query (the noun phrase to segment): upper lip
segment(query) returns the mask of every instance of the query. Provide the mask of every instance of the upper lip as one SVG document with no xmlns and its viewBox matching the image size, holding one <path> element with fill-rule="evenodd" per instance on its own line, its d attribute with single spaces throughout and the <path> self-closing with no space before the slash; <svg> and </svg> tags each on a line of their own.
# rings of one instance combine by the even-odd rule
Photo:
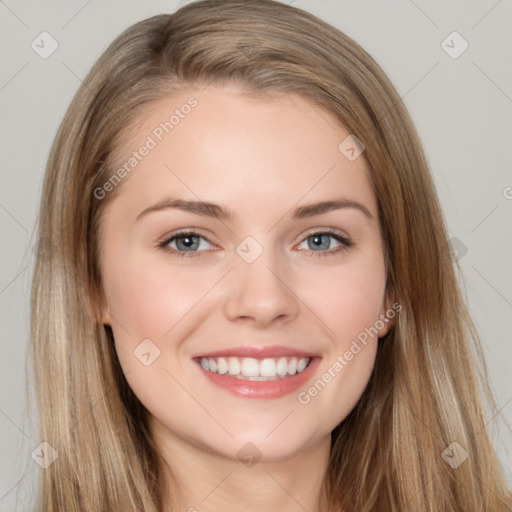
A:
<svg viewBox="0 0 512 512">
<path fill-rule="evenodd" d="M 319 355 L 280 345 L 276 345 L 274 346 L 242 346 L 218 350 L 194 356 L 194 358 L 238 357 L 247 357 L 260 359 L 263 358 L 275 358 L 285 356 L 308 358 L 318 357 Z"/>
</svg>

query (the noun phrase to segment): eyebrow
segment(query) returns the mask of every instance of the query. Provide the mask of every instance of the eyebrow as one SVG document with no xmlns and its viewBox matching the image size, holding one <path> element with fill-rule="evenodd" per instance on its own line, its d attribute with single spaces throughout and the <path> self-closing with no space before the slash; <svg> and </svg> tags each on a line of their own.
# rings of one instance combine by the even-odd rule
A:
<svg viewBox="0 0 512 512">
<path fill-rule="evenodd" d="M 221 220 L 231 220 L 235 218 L 235 214 L 230 210 L 215 203 L 200 201 L 193 201 L 178 199 L 167 199 L 145 209 L 137 216 L 136 221 L 151 213 L 171 209 L 176 209 L 196 214 Z M 343 198 L 341 199 L 325 201 L 306 205 L 296 208 L 293 212 L 293 219 L 302 219 L 325 213 L 334 210 L 346 208 L 352 208 L 360 211 L 371 220 L 374 220 L 374 216 L 370 212 L 363 204 L 353 200 Z"/>
</svg>

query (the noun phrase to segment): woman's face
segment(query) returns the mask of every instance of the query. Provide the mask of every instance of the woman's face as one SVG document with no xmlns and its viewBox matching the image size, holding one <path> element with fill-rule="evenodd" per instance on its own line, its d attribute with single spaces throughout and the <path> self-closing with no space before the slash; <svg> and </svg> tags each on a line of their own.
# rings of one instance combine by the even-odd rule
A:
<svg viewBox="0 0 512 512">
<path fill-rule="evenodd" d="M 131 134 L 133 142 L 120 149 L 125 173 L 116 168 L 116 177 L 94 194 L 103 201 L 115 186 L 121 187 L 117 196 L 107 205 L 101 224 L 100 263 L 105 295 L 104 323 L 112 325 L 118 357 L 131 388 L 150 413 L 153 427 L 173 446 L 190 446 L 235 459 L 250 456 L 270 461 L 285 458 L 327 438 L 334 427 L 346 417 L 361 396 L 373 369 L 378 337 L 386 333 L 385 268 L 376 201 L 369 184 L 365 161 L 357 156 L 361 149 L 329 113 L 292 93 L 266 100 L 243 95 L 238 88 L 212 88 L 186 91 L 154 104 Z"/>
</svg>

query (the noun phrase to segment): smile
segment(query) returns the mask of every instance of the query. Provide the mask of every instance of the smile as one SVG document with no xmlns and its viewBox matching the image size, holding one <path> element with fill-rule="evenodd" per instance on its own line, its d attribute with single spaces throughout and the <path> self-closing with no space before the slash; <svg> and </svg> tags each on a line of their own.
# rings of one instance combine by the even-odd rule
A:
<svg viewBox="0 0 512 512">
<path fill-rule="evenodd" d="M 306 385 L 313 375 L 321 360 L 321 357 L 309 357 L 281 356 L 277 358 L 268 358 L 259 359 L 248 357 L 212 357 L 193 358 L 196 366 L 209 385 L 213 385 L 219 389 L 240 398 L 263 399 L 275 399 L 289 395 Z"/>
<path fill-rule="evenodd" d="M 247 357 L 243 358 L 235 357 L 212 357 L 208 358 L 204 357 L 200 359 L 200 365 L 205 370 L 220 375 L 224 375 L 246 380 L 259 381 L 275 380 L 285 378 L 303 372 L 307 367 L 312 358 L 299 358 L 294 356 L 284 357 L 259 359 Z"/>
</svg>

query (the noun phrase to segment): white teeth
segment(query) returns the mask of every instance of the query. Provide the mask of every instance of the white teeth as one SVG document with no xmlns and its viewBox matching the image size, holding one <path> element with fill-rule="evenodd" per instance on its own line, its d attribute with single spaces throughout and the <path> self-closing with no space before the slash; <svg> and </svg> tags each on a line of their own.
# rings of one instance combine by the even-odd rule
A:
<svg viewBox="0 0 512 512">
<path fill-rule="evenodd" d="M 277 375 L 282 376 L 282 377 L 288 374 L 288 366 L 287 361 L 285 357 L 280 357 L 277 363 L 276 370 Z"/>
<path fill-rule="evenodd" d="M 265 359 L 260 362 L 260 375 L 266 377 L 272 377 L 276 376 L 276 362 L 272 359 Z"/>
<path fill-rule="evenodd" d="M 303 371 L 306 367 L 307 365 L 307 361 L 304 359 L 300 359 L 297 364 L 297 372 L 299 373 Z"/>
<path fill-rule="evenodd" d="M 217 373 L 222 375 L 228 372 L 229 368 L 228 364 L 225 359 L 226 358 L 220 357 L 217 361 Z"/>
<path fill-rule="evenodd" d="M 203 369 L 222 375 L 227 374 L 241 379 L 254 380 L 273 380 L 298 373 L 301 373 L 309 364 L 311 358 L 284 357 L 276 358 L 268 358 L 260 360 L 254 358 L 222 357 L 217 358 L 201 358 L 200 363 Z"/>
<path fill-rule="evenodd" d="M 241 372 L 244 377 L 260 377 L 259 370 L 259 364 L 257 360 L 252 358 L 243 358 L 241 365 Z"/>
<path fill-rule="evenodd" d="M 230 375 L 237 375 L 239 374 L 241 369 L 241 365 L 239 359 L 235 357 L 229 357 L 228 360 L 228 370 Z"/>
</svg>

